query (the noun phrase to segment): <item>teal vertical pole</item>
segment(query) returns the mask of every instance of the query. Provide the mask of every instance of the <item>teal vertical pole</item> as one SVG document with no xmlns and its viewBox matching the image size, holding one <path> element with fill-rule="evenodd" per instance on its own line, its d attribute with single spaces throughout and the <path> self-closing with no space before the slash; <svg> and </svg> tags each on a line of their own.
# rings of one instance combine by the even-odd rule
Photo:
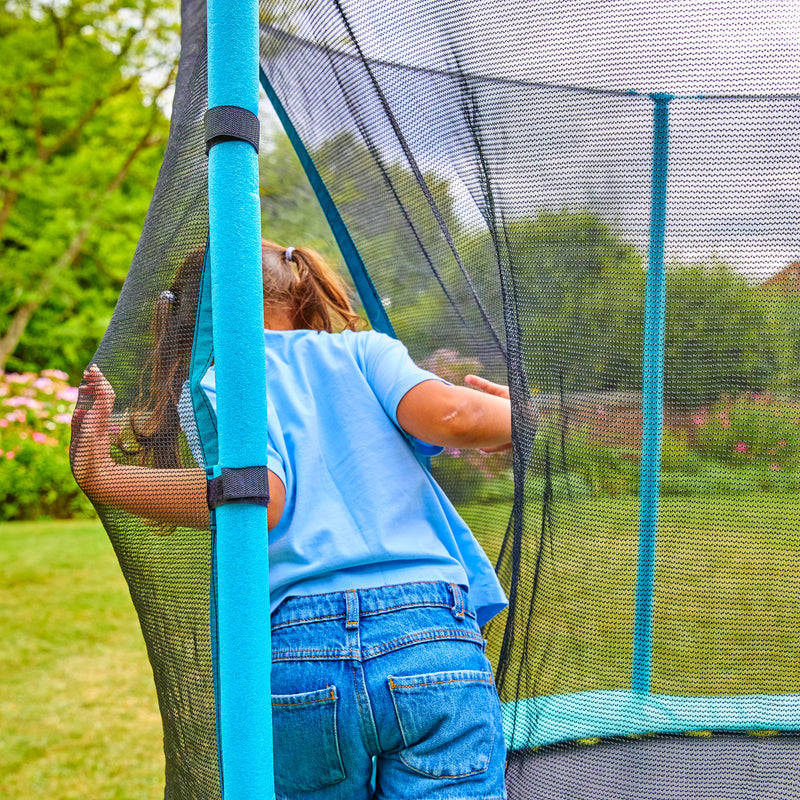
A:
<svg viewBox="0 0 800 800">
<path fill-rule="evenodd" d="M 227 140 L 212 147 L 209 154 L 209 204 L 211 292 L 217 399 L 219 463 L 216 469 L 267 465 L 267 417 L 261 265 L 261 240 L 257 153 L 249 143 Z M 220 775 L 224 800 L 258 800 L 274 798 L 270 690 L 270 630 L 266 508 L 249 503 L 222 505 L 215 511 L 216 682 Z M 208 0 L 208 73 L 209 107 L 231 104 L 258 114 L 258 0 Z"/>
<path fill-rule="evenodd" d="M 640 503 L 639 544 L 636 590 L 632 676 L 632 690 L 638 692 L 650 692 L 651 681 L 655 565 L 662 441 L 666 302 L 664 256 L 668 164 L 669 110 L 670 95 L 654 95 L 654 122 L 649 255 L 645 294 L 643 365 L 643 418 L 641 464 L 639 493 Z"/>
</svg>

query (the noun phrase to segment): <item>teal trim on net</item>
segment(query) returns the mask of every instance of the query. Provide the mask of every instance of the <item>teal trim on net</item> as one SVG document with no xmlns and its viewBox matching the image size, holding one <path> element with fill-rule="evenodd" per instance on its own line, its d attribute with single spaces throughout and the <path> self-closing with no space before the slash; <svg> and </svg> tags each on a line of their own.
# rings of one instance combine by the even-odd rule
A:
<svg viewBox="0 0 800 800">
<path fill-rule="evenodd" d="M 691 697 L 640 693 L 627 690 L 598 690 L 520 700 L 501 704 L 507 746 L 511 751 L 582 739 L 658 733 L 679 733 L 714 730 L 719 731 L 800 730 L 800 695 L 756 695 Z"/>
<path fill-rule="evenodd" d="M 211 306 L 211 275 L 209 259 L 209 248 L 207 242 L 202 269 L 189 376 L 190 393 L 199 442 L 203 458 L 202 466 L 218 464 L 218 454 L 216 416 L 207 395 L 199 384 L 213 362 L 213 340 Z"/>
<path fill-rule="evenodd" d="M 249 143 L 227 140 L 212 147 L 209 154 L 209 253 L 213 315 L 213 343 L 217 397 L 218 463 L 206 463 L 208 469 L 267 466 L 267 407 L 263 328 L 263 303 L 261 261 L 261 231 L 257 152 Z M 213 571 L 216 620 L 212 621 L 216 651 L 217 742 L 220 755 L 220 779 L 224 800 L 272 800 L 274 796 L 270 684 L 271 661 L 267 518 L 264 506 L 245 503 L 222 505 L 214 511 Z M 258 0 L 210 0 L 208 7 L 208 75 L 209 107 L 231 104 L 258 114 Z"/>
<path fill-rule="evenodd" d="M 393 327 L 383 306 L 382 302 L 348 230 L 311 156 L 300 138 L 298 133 L 265 73 L 260 68 L 260 77 L 261 83 L 299 159 L 343 256 L 367 315 L 373 328 L 396 338 Z"/>
<path fill-rule="evenodd" d="M 668 105 L 672 98 L 668 95 L 654 95 L 654 117 L 651 220 L 648 269 L 646 278 L 643 359 L 643 420 L 639 495 L 640 503 L 639 543 L 633 649 L 632 689 L 637 692 L 649 692 L 651 675 L 654 581 L 660 479 L 663 418 L 664 356 L 666 301 L 664 259 L 669 128 Z"/>
</svg>

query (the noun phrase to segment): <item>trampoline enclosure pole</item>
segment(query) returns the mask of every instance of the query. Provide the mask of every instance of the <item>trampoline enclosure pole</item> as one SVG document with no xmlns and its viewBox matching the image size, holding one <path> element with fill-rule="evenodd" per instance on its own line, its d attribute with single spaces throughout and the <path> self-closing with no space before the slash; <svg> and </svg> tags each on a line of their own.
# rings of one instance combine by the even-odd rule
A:
<svg viewBox="0 0 800 800">
<path fill-rule="evenodd" d="M 241 141 L 222 141 L 209 151 L 209 239 L 219 458 L 216 469 L 261 466 L 267 463 L 267 417 L 261 265 L 261 236 L 257 154 L 251 144 Z M 215 550 L 216 642 L 215 692 L 217 704 L 217 736 L 223 800 L 258 800 L 274 798 L 270 688 L 270 629 L 266 507 L 249 503 L 221 505 L 215 512 Z M 208 0 L 208 79 L 209 107 L 231 105 L 258 114 L 258 8 L 256 0 Z"/>
<path fill-rule="evenodd" d="M 639 541 L 632 672 L 632 690 L 638 692 L 649 692 L 651 683 L 654 585 L 663 420 L 665 330 L 666 300 L 664 258 L 668 162 L 669 110 L 670 95 L 651 95 L 654 105 L 650 240 L 645 292 L 642 414 L 643 418 L 639 495 L 640 503 Z"/>
</svg>

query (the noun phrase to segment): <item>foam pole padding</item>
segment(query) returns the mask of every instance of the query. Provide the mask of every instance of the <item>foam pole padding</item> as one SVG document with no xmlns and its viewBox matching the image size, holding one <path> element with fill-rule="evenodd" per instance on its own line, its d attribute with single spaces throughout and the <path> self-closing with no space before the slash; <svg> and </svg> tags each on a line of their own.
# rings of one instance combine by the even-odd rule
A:
<svg viewBox="0 0 800 800">
<path fill-rule="evenodd" d="M 653 159 L 652 170 L 650 241 L 645 293 L 642 412 L 643 416 L 639 498 L 640 504 L 639 543 L 633 649 L 632 688 L 634 692 L 650 692 L 651 682 L 655 564 L 659 501 L 663 420 L 666 297 L 664 260 L 668 163 L 669 115 L 670 95 L 654 95 Z"/>
<path fill-rule="evenodd" d="M 260 466 L 267 463 L 267 417 L 261 265 L 261 234 L 257 154 L 249 143 L 234 141 L 218 143 L 209 152 L 209 206 L 211 287 L 220 467 Z M 215 692 L 217 703 L 217 734 L 223 800 L 257 800 L 274 797 L 273 779 L 270 674 L 270 628 L 266 508 L 253 504 L 232 504 L 216 509 L 216 616 L 217 656 Z M 208 74 L 209 106 L 236 105 L 258 114 L 258 8 L 256 0 L 208 0 Z"/>
</svg>

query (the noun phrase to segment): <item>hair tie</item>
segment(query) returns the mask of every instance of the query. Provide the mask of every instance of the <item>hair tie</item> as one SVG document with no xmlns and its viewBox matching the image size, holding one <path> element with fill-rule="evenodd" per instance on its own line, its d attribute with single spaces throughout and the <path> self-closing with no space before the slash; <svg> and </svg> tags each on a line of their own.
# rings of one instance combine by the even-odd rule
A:
<svg viewBox="0 0 800 800">
<path fill-rule="evenodd" d="M 160 299 L 166 299 L 171 305 L 174 303 L 175 297 L 174 293 L 169 290 L 165 290 L 160 294 Z"/>
<path fill-rule="evenodd" d="M 285 252 L 284 257 L 286 261 L 291 261 L 295 248 L 293 247 L 288 247 Z"/>
</svg>

